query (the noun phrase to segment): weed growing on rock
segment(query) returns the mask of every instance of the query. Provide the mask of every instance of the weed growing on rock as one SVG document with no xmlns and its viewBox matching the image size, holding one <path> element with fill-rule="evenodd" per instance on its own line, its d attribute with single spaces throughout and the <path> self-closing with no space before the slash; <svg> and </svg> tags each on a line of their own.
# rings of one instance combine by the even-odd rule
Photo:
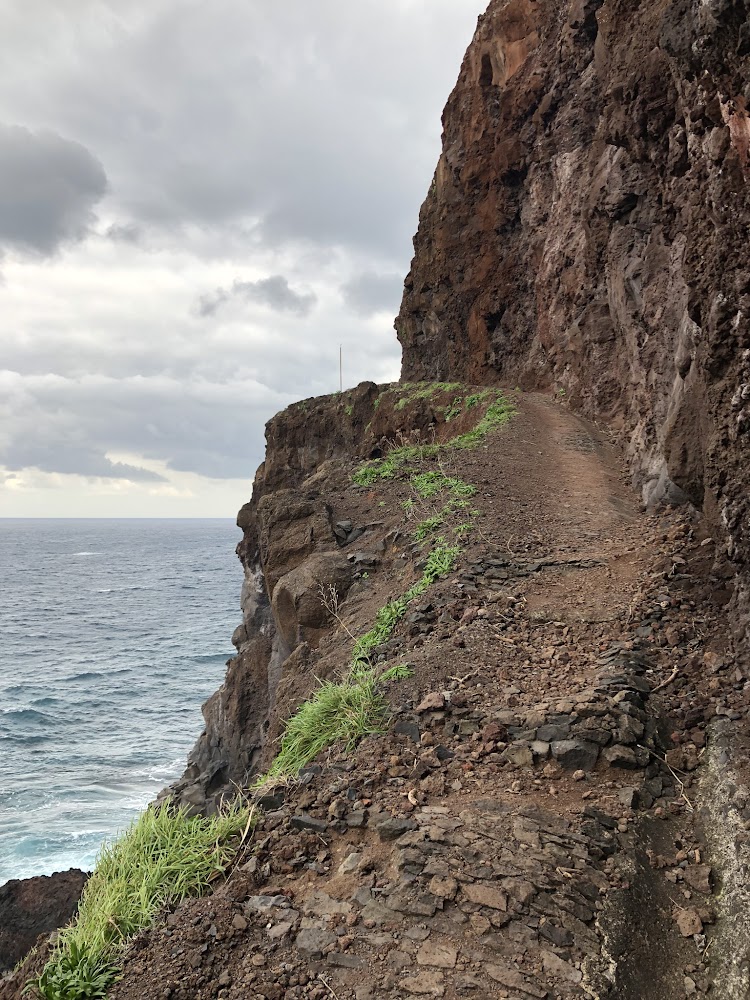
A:
<svg viewBox="0 0 750 1000">
<path fill-rule="evenodd" d="M 94 872 L 84 889 L 75 923 L 61 932 L 55 951 L 39 977 L 29 983 L 26 989 L 47 1000 L 97 1000 L 105 997 L 107 989 L 116 980 L 119 956 L 126 943 L 140 930 L 149 926 L 156 912 L 164 906 L 205 892 L 215 877 L 223 872 L 239 846 L 239 837 L 249 824 L 248 810 L 241 802 L 210 818 L 188 815 L 187 810 L 149 807 L 118 840 L 102 848 Z"/>
<path fill-rule="evenodd" d="M 471 394 L 466 396 L 464 405 L 466 411 L 484 402 L 489 396 L 492 390 L 487 389 L 480 392 Z"/>
<path fill-rule="evenodd" d="M 369 663 L 370 656 L 374 649 L 389 638 L 398 622 L 404 617 L 409 601 L 403 597 L 393 600 L 378 610 L 373 628 L 355 641 L 353 664 L 355 668 L 359 665 Z"/>
<path fill-rule="evenodd" d="M 455 477 L 446 476 L 442 471 L 429 471 L 412 475 L 410 480 L 411 484 L 422 499 L 428 499 L 444 491 L 448 491 L 458 498 L 472 497 L 477 492 L 475 487 Z"/>
<path fill-rule="evenodd" d="M 440 446 L 435 444 L 426 444 L 424 445 L 407 445 L 392 449 L 384 459 L 377 459 L 367 463 L 354 473 L 353 480 L 358 486 L 370 486 L 380 479 L 392 479 L 404 466 L 438 454 Z"/>
<path fill-rule="evenodd" d="M 427 537 L 434 532 L 440 529 L 443 524 L 443 517 L 440 513 L 425 519 L 417 525 L 414 534 L 415 539 L 419 542 L 423 541 Z"/>
</svg>

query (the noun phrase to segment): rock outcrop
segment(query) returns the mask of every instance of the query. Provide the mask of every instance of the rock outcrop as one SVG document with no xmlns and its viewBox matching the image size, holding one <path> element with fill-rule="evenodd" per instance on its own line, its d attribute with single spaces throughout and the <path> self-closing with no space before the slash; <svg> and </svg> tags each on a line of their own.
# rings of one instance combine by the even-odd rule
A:
<svg viewBox="0 0 750 1000">
<path fill-rule="evenodd" d="M 450 386 L 402 392 L 365 383 L 343 394 L 298 402 L 275 416 L 266 426 L 267 457 L 255 476 L 252 499 L 239 511 L 237 523 L 244 533 L 237 550 L 245 575 L 241 598 L 243 620 L 232 638 L 238 654 L 229 662 L 224 684 L 204 705 L 205 730 L 195 745 L 181 780 L 164 794 L 176 794 L 181 803 L 199 812 L 214 810 L 221 799 L 259 769 L 269 742 L 277 733 L 285 712 L 277 712 L 277 700 L 286 692 L 297 691 L 290 704 L 310 687 L 310 656 L 330 627 L 330 617 L 321 600 L 320 589 L 332 588 L 341 601 L 369 556 L 352 543 L 368 544 L 382 526 L 366 495 L 359 498 L 356 516 L 352 522 L 351 473 L 358 460 L 381 455 L 391 442 L 432 442 L 457 433 L 476 423 L 484 408 L 482 404 L 447 422 L 456 388 Z"/>
<path fill-rule="evenodd" d="M 553 389 L 575 409 L 615 430 L 628 453 L 631 471 L 646 503 L 687 500 L 703 511 L 721 548 L 714 571 L 718 577 L 739 571 L 735 618 L 747 632 L 750 547 L 750 267 L 747 260 L 750 225 L 750 4 L 745 0 L 563 0 L 493 0 L 479 25 L 444 113 L 443 151 L 422 210 L 412 266 L 396 326 L 403 349 L 403 379 L 455 379 Z"/>
<path fill-rule="evenodd" d="M 0 973 L 10 969 L 23 958 L 41 935 L 48 934 L 67 923 L 76 913 L 81 892 L 88 876 L 83 871 L 73 869 L 51 875 L 21 880 L 12 880 L 0 887 Z"/>
</svg>

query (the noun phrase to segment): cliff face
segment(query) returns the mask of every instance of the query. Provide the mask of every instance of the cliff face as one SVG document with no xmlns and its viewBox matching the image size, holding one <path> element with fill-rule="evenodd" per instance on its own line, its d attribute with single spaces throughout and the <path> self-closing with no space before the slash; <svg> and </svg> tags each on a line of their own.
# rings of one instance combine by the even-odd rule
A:
<svg viewBox="0 0 750 1000">
<path fill-rule="evenodd" d="M 214 809 L 222 797 L 267 765 L 273 755 L 273 742 L 285 718 L 327 668 L 317 648 L 332 626 L 330 616 L 321 602 L 320 587 L 333 587 L 341 600 L 372 556 L 368 549 L 376 544 L 382 554 L 387 530 L 380 511 L 372 511 L 368 494 L 352 497 L 351 474 L 360 459 L 379 456 L 391 443 L 440 440 L 448 431 L 446 417 L 456 390 L 450 386 L 429 392 L 397 393 L 365 382 L 345 394 L 301 401 L 276 415 L 266 426 L 267 457 L 255 476 L 252 500 L 239 511 L 238 522 L 244 536 L 237 550 L 245 575 L 241 598 L 243 621 L 231 638 L 238 654 L 230 661 L 223 686 L 203 705 L 205 729 L 190 755 L 187 768 L 177 786 L 166 791 L 197 812 Z M 481 406 L 450 422 L 451 435 L 476 422 Z M 360 541 L 368 550 L 363 553 L 354 543 Z"/>
<path fill-rule="evenodd" d="M 12 968 L 35 944 L 40 935 L 48 934 L 67 923 L 77 910 L 79 897 L 88 876 L 83 871 L 72 869 L 49 876 L 42 876 L 21 880 L 11 880 L 0 888 L 0 974 Z"/>
<path fill-rule="evenodd" d="M 402 346 L 404 379 L 450 378 L 554 389 L 579 411 L 614 428 L 626 448 L 633 476 L 646 502 L 687 499 L 703 511 L 741 581 L 735 605 L 747 611 L 750 497 L 750 271 L 747 240 L 750 227 L 750 6 L 746 0 L 563 0 L 493 0 L 479 25 L 444 113 L 443 151 L 421 213 L 412 266 L 396 326 Z M 714 570 L 718 576 L 732 573 L 721 551 Z"/>
</svg>

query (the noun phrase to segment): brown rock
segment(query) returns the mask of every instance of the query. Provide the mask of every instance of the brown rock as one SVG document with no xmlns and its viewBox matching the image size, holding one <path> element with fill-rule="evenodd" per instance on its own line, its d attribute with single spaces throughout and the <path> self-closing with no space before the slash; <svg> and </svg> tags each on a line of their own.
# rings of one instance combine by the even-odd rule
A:
<svg viewBox="0 0 750 1000">
<path fill-rule="evenodd" d="M 452 877 L 446 877 L 434 876 L 431 880 L 428 886 L 428 891 L 438 897 L 446 899 L 454 899 L 458 888 L 458 882 Z"/>
<path fill-rule="evenodd" d="M 533 984 L 528 983 L 520 973 L 507 966 L 493 963 L 486 963 L 485 970 L 493 980 L 510 989 L 517 990 L 522 993 L 542 1000 L 547 996 L 547 991 Z"/>
<path fill-rule="evenodd" d="M 475 884 L 465 884 L 461 887 L 463 895 L 471 902 L 504 912 L 507 910 L 507 906 L 508 898 L 506 893 L 498 889 L 482 884 L 477 883 Z"/>
<path fill-rule="evenodd" d="M 445 700 L 443 695 L 438 692 L 433 692 L 426 696 L 414 710 L 418 713 L 422 713 L 430 711 L 442 710 L 445 706 Z"/>
<path fill-rule="evenodd" d="M 674 911 L 673 915 L 682 937 L 689 937 L 703 932 L 703 924 L 699 915 L 695 909 L 687 909 L 679 908 Z"/>
<path fill-rule="evenodd" d="M 712 890 L 710 882 L 712 871 L 711 867 L 707 865 L 692 865 L 682 870 L 683 879 L 686 884 L 696 891 L 706 894 L 710 894 Z"/>
<path fill-rule="evenodd" d="M 399 986 L 408 993 L 419 995 L 424 995 L 440 997 L 444 995 L 445 989 L 442 974 L 438 972 L 429 972 L 425 971 L 416 976 L 411 977 L 400 981 Z"/>
<path fill-rule="evenodd" d="M 454 968 L 457 960 L 458 952 L 454 946 L 446 944 L 441 944 L 433 940 L 429 939 L 422 944 L 417 954 L 417 961 L 420 965 L 433 966 L 441 968 Z"/>
<path fill-rule="evenodd" d="M 41 934 L 47 934 L 66 924 L 77 910 L 79 897 L 88 876 L 81 870 L 70 870 L 49 876 L 43 876 L 22 880 L 12 880 L 0 887 L 0 973 L 13 967 L 29 950 Z"/>
</svg>

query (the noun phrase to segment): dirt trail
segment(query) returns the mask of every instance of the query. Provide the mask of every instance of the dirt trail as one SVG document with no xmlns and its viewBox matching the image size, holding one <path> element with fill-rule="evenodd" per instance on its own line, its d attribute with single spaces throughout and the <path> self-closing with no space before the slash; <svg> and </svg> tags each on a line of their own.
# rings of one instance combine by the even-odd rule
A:
<svg viewBox="0 0 750 1000">
<path fill-rule="evenodd" d="M 616 452 L 598 430 L 546 396 L 521 397 L 518 416 L 475 451 L 453 452 L 441 460 L 443 471 L 475 485 L 476 520 L 455 572 L 415 603 L 382 652 L 385 663 L 409 663 L 414 676 L 387 691 L 393 715 L 388 733 L 363 740 L 352 753 L 335 748 L 304 772 L 299 783 L 269 792 L 249 852 L 210 898 L 185 903 L 135 942 L 110 1000 L 177 998 L 374 1000 L 411 997 L 542 998 L 604 997 L 622 1000 L 670 1000 L 714 989 L 711 996 L 736 996 L 713 979 L 709 945 L 718 904 L 712 893 L 720 881 L 694 819 L 703 805 L 698 783 L 708 723 L 720 709 L 728 723 L 744 696 L 722 634 L 721 613 L 704 586 L 712 555 L 697 526 L 679 513 L 641 513 Z M 410 490 L 408 479 L 381 480 L 367 491 L 351 486 L 352 463 L 338 463 L 315 481 L 338 517 L 375 525 L 358 539 L 355 552 L 375 553 L 340 609 L 347 628 L 358 635 L 372 623 L 376 609 L 413 582 L 421 559 L 402 505 Z M 290 710 L 319 677 L 344 669 L 352 644 L 341 627 L 326 633 L 297 677 L 290 668 L 281 704 Z"/>
</svg>

